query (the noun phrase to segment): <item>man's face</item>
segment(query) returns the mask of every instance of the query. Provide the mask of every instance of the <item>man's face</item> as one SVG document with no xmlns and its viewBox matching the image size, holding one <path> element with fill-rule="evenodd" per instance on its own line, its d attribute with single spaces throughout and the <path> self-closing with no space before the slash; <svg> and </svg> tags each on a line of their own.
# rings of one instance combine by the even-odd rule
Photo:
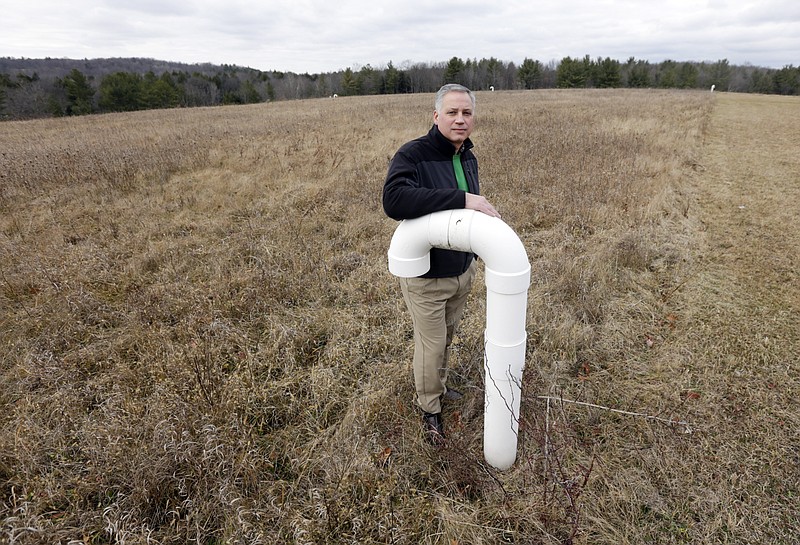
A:
<svg viewBox="0 0 800 545">
<path fill-rule="evenodd" d="M 434 111 L 433 121 L 443 136 L 453 143 L 456 149 L 460 148 L 463 143 L 470 135 L 474 126 L 473 106 L 468 94 L 464 92 L 452 91 L 443 96 L 441 111 Z"/>
</svg>

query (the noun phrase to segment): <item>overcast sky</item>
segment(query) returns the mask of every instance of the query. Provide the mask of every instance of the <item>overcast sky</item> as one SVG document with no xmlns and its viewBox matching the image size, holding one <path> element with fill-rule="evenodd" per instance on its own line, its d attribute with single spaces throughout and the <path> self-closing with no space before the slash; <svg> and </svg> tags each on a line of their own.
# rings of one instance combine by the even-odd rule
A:
<svg viewBox="0 0 800 545">
<path fill-rule="evenodd" d="M 669 59 L 679 61 L 715 61 L 726 58 L 731 63 L 777 68 L 800 65 L 800 0 L 498 0 L 446 0 L 430 2 L 419 0 L 73 0 L 1 0 L 0 57 L 65 58 L 143 57 L 190 63 L 234 64 L 258 69 L 316 73 L 373 65 L 444 62 L 455 56 L 465 59 L 495 58 L 519 64 L 527 57 L 546 63 L 566 57 L 608 57 L 625 62 L 630 56 L 656 63 Z"/>
</svg>

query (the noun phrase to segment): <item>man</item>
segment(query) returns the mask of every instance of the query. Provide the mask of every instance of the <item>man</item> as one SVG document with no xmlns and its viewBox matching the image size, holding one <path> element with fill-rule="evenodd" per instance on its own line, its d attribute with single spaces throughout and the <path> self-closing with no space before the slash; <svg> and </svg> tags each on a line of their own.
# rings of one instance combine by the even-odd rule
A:
<svg viewBox="0 0 800 545">
<path fill-rule="evenodd" d="M 468 88 L 455 84 L 446 84 L 437 92 L 432 127 L 426 135 L 405 144 L 397 152 L 390 163 L 383 191 L 383 207 L 387 215 L 395 220 L 411 219 L 442 210 L 467 208 L 500 218 L 499 212 L 479 193 L 478 164 L 472 150 L 473 144 L 470 138 L 475 122 L 475 96 Z M 442 399 L 458 399 L 462 394 L 447 387 L 447 353 L 455 330 L 461 318 L 475 273 L 474 254 L 435 248 L 431 250 L 431 269 L 418 278 L 400 278 L 401 289 L 412 318 L 415 342 L 413 369 L 418 404 L 423 412 L 423 424 L 427 438 L 434 444 L 441 444 L 444 438 L 441 404 Z"/>
</svg>

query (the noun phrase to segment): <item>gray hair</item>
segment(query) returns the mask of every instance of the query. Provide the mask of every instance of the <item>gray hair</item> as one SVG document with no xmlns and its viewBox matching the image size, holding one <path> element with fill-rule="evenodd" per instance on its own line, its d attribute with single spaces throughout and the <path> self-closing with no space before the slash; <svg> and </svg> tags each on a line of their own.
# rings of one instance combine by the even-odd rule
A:
<svg viewBox="0 0 800 545">
<path fill-rule="evenodd" d="M 468 95 L 472 103 L 473 110 L 475 109 L 476 103 L 476 98 L 473 92 L 465 86 L 458 84 L 445 84 L 440 88 L 436 94 L 435 103 L 435 110 L 440 113 L 445 95 L 451 92 L 462 92 Z"/>
</svg>

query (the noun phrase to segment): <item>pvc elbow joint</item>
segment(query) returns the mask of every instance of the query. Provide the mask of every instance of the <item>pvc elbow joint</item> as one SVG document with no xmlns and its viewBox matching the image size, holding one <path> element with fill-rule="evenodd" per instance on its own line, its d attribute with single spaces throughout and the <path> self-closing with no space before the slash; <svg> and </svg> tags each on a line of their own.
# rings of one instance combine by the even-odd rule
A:
<svg viewBox="0 0 800 545">
<path fill-rule="evenodd" d="M 438 212 L 410 220 L 403 220 L 394 232 L 388 253 L 389 271 L 398 277 L 417 277 L 430 269 L 430 251 L 433 247 L 476 253 L 485 262 L 485 279 L 487 291 L 485 342 L 485 382 L 484 455 L 487 462 L 499 469 L 507 469 L 514 463 L 516 456 L 522 376 L 525 361 L 527 292 L 530 282 L 530 266 L 524 246 L 514 231 L 501 220 L 472 210 L 459 209 Z"/>
</svg>

